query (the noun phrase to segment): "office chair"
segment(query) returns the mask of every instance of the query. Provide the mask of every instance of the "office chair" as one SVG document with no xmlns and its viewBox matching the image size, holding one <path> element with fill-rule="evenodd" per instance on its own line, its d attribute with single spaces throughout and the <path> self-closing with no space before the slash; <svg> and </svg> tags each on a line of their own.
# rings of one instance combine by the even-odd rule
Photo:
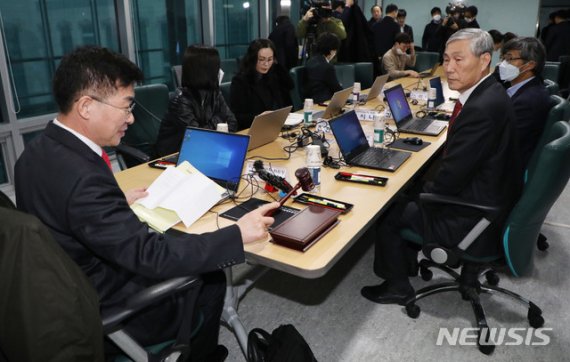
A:
<svg viewBox="0 0 570 362">
<path fill-rule="evenodd" d="M 559 93 L 559 87 L 557 83 L 549 79 L 544 79 L 544 84 L 550 95 L 558 95 Z"/>
<path fill-rule="evenodd" d="M 121 145 L 125 145 L 137 149 L 142 152 L 137 155 L 129 154 L 120 146 L 116 148 L 118 160 L 122 170 L 148 161 L 157 157 L 155 146 L 156 141 L 161 122 L 168 109 L 169 103 L 169 92 L 168 87 L 164 84 L 150 84 L 141 86 L 135 87 L 135 99 L 136 105 L 133 111 L 135 122 L 129 126 L 125 135 L 121 141 Z"/>
<path fill-rule="evenodd" d="M 229 107 L 230 101 L 230 96 L 231 82 L 225 82 L 220 84 L 220 89 L 226 103 Z"/>
<path fill-rule="evenodd" d="M 420 72 L 424 71 L 428 71 L 433 67 L 435 63 L 439 61 L 440 57 L 439 53 L 435 52 L 425 52 L 421 51 L 416 53 L 416 62 L 414 67 L 413 67 L 416 71 Z"/>
<path fill-rule="evenodd" d="M 0 208 L 0 291 L 0 349 L 8 361 L 104 361 L 103 341 L 105 335 L 134 361 L 148 361 L 152 356 L 132 339 L 122 328 L 122 323 L 147 307 L 175 293 L 184 292 L 193 286 L 197 279 L 191 276 L 176 278 L 159 283 L 132 296 L 120 306 L 100 312 L 99 297 L 90 282 L 79 267 L 56 242 L 48 229 L 34 216 L 13 209 Z"/>
<path fill-rule="evenodd" d="M 290 93 L 293 104 L 293 111 L 301 110 L 303 107 L 305 97 L 304 92 L 304 85 L 306 77 L 306 70 L 305 66 L 299 66 L 291 68 L 289 72 L 294 84 L 294 86 Z"/>
<path fill-rule="evenodd" d="M 561 62 L 551 62 L 547 61 L 545 64 L 542 74 L 542 75 L 544 79 L 548 79 L 558 83 L 559 78 L 560 66 Z"/>
<path fill-rule="evenodd" d="M 358 62 L 354 64 L 354 73 L 355 81 L 361 83 L 361 89 L 367 89 L 371 87 L 374 81 L 374 73 L 373 64 L 370 62 Z"/>
<path fill-rule="evenodd" d="M 221 59 L 221 63 L 220 66 L 224 73 L 224 75 L 222 81 L 223 83 L 227 82 L 231 82 L 233 77 L 236 75 L 239 69 L 239 64 L 237 58 L 230 58 L 228 59 Z"/>
<path fill-rule="evenodd" d="M 352 64 L 338 64 L 334 65 L 337 78 L 340 84 L 343 89 L 353 86 L 355 79 L 355 66 Z M 365 88 L 360 88 L 363 89 Z"/>
<path fill-rule="evenodd" d="M 429 268 L 434 267 L 448 273 L 454 280 L 425 287 L 416 292 L 416 296 L 406 301 L 405 305 L 406 313 L 412 318 L 418 318 L 421 309 L 416 303 L 420 300 L 431 295 L 449 291 L 459 291 L 463 299 L 471 302 L 479 331 L 478 343 L 480 351 L 486 354 L 492 353 L 495 347 L 489 339 L 488 327 L 484 311 L 479 300 L 479 293 L 500 294 L 511 298 L 528 308 L 527 318 L 532 328 L 540 328 L 544 323 L 541 310 L 537 305 L 521 296 L 508 290 L 498 287 L 499 276 L 487 266 L 503 261 L 503 255 L 486 255 L 479 258 L 469 254 L 468 248 L 487 227 L 492 224 L 497 208 L 467 203 L 452 197 L 432 194 L 420 194 L 421 205 L 458 205 L 478 210 L 484 214 L 480 221 L 455 248 L 451 249 L 443 247 L 436 242 L 424 241 L 422 237 L 408 229 L 401 230 L 401 235 L 410 242 L 422 245 L 422 252 L 428 259 L 420 260 L 420 275 L 426 281 L 432 279 L 433 273 Z M 564 189 L 570 177 L 570 164 L 567 160 L 570 156 L 570 125 L 566 122 L 557 122 L 548 134 L 548 143 L 544 145 L 540 153 L 536 171 L 526 184 L 523 193 L 510 213 L 505 225 L 501 242 L 504 250 L 504 261 L 513 275 L 517 277 L 526 274 L 531 270 L 535 243 L 543 222 L 551 207 Z M 484 284 L 478 280 L 484 275 L 487 280 Z M 461 266 L 460 274 L 451 269 Z M 486 342 L 481 344 L 481 337 Z"/>
<path fill-rule="evenodd" d="M 182 65 L 175 65 L 171 67 L 171 74 L 173 83 L 175 87 L 176 88 L 177 88 L 181 87 L 182 67 Z"/>
</svg>

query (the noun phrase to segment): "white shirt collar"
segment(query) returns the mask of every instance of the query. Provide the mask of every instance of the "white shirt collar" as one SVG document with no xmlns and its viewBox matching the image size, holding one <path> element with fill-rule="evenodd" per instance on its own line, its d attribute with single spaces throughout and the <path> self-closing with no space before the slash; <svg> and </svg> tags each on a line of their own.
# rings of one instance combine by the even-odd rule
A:
<svg viewBox="0 0 570 362">
<path fill-rule="evenodd" d="M 53 122 L 56 125 L 60 127 L 74 135 L 91 149 L 98 155 L 101 156 L 102 154 L 102 148 L 88 138 L 76 131 L 70 128 L 59 121 L 58 121 L 56 117 Z"/>
<path fill-rule="evenodd" d="M 491 73 L 488 74 L 488 75 L 484 77 L 477 83 L 470 88 L 465 91 L 459 95 L 459 100 L 463 106 L 465 105 L 468 99 L 477 86 L 481 83 L 487 78 L 493 74 Z"/>
</svg>

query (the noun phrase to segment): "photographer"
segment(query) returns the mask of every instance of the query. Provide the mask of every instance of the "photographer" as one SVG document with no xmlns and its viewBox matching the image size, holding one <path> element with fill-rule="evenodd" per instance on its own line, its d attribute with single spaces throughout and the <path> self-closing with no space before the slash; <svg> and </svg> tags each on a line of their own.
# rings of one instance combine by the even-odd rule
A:
<svg viewBox="0 0 570 362">
<path fill-rule="evenodd" d="M 297 25 L 296 33 L 298 39 L 303 39 L 307 38 L 304 43 L 307 44 L 307 41 L 311 34 L 313 39 L 318 38 L 319 35 L 327 32 L 335 34 L 340 40 L 344 40 L 347 36 L 342 20 L 332 17 L 332 9 L 331 2 L 326 0 L 320 0 L 318 1 L 312 1 L 311 5 Z"/>
</svg>

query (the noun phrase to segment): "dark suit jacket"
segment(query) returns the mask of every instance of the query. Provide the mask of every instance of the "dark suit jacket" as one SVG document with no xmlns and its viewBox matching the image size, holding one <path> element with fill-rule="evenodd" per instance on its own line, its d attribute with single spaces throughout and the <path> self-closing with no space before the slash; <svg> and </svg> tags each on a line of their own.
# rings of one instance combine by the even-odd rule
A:
<svg viewBox="0 0 570 362">
<path fill-rule="evenodd" d="M 382 20 L 372 26 L 372 30 L 374 35 L 375 48 L 377 56 L 383 56 L 394 45 L 394 41 L 396 34 L 400 33 L 400 28 L 395 19 L 389 16 L 384 16 Z"/>
<path fill-rule="evenodd" d="M 276 53 L 275 57 L 279 63 L 287 69 L 290 69 L 298 64 L 298 43 L 296 37 L 294 25 L 290 22 L 286 22 L 276 27 L 271 33 L 268 38 L 275 44 L 276 49 Z"/>
<path fill-rule="evenodd" d="M 304 93 L 308 98 L 312 98 L 315 103 L 321 103 L 332 98 L 334 92 L 341 90 L 341 87 L 337 78 L 335 69 L 333 65 L 327 62 L 324 56 L 319 54 L 310 58 L 306 65 L 306 77 Z"/>
<path fill-rule="evenodd" d="M 444 46 L 443 39 L 443 34 L 441 30 L 441 23 L 436 23 L 432 21 L 425 26 L 424 32 L 422 38 L 422 47 L 424 51 L 436 52 L 440 52 Z"/>
<path fill-rule="evenodd" d="M 409 35 L 411 39 L 412 42 L 414 42 L 413 29 L 412 27 L 406 24 L 404 26 L 404 33 Z"/>
<path fill-rule="evenodd" d="M 539 77 L 536 77 L 521 87 L 511 98 L 515 113 L 516 121 L 516 125 L 519 141 L 519 153 L 522 161 L 522 165 L 526 167 L 541 135 L 544 129 L 545 122 L 551 107 L 549 94 L 542 81 Z"/>
<path fill-rule="evenodd" d="M 21 210 L 36 215 L 49 229 L 56 240 L 81 268 L 92 282 L 99 295 L 102 308 L 110 306 L 160 280 L 179 276 L 194 275 L 212 271 L 244 261 L 244 255 L 239 228 L 235 225 L 210 233 L 177 237 L 148 232 L 147 225 L 140 222 L 130 208 L 112 173 L 101 157 L 68 131 L 50 122 L 43 133 L 28 144 L 15 166 L 15 179 L 17 203 Z"/>
<path fill-rule="evenodd" d="M 565 55 L 570 55 L 570 20 L 567 20 L 560 23 L 554 25 L 550 27 L 548 33 L 545 38 L 545 45 L 547 52 L 547 61 L 553 61 L 558 62 L 560 56 Z"/>
<path fill-rule="evenodd" d="M 473 245 L 470 250 L 475 254 L 500 253 L 500 236 L 505 218 L 519 196 L 522 189 L 522 167 L 520 166 L 515 127 L 515 116 L 511 102 L 503 87 L 491 75 L 476 87 L 463 107 L 452 128 L 448 132 L 446 151 L 442 157 L 439 171 L 433 180 L 424 186 L 424 191 L 457 197 L 465 201 L 500 207 L 500 213 L 496 227 L 489 227 Z M 438 240 L 449 246 L 456 245 L 476 223 L 481 218 L 479 214 L 468 209 L 457 207 L 437 207 L 427 213 L 426 240 Z"/>
<path fill-rule="evenodd" d="M 278 64 L 274 64 L 268 73 L 262 76 L 258 74 L 247 74 L 242 72 L 236 75 L 232 80 L 230 91 L 230 107 L 234 114 L 238 122 L 238 129 L 245 129 L 250 127 L 255 116 L 265 111 L 273 110 L 292 105 L 290 91 L 293 87 L 293 82 L 287 71 L 283 67 Z"/>
</svg>

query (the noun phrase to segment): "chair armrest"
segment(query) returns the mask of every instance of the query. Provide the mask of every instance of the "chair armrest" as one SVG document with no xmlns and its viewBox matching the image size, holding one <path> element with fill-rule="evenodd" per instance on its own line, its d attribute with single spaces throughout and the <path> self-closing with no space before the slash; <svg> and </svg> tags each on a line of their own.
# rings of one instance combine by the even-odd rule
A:
<svg viewBox="0 0 570 362">
<path fill-rule="evenodd" d="M 121 322 L 140 310 L 164 298 L 176 293 L 181 292 L 193 286 L 200 278 L 193 276 L 181 277 L 171 279 L 161 282 L 135 294 L 124 301 L 121 306 L 111 308 L 102 312 L 102 322 L 105 335 L 121 328 Z"/>
<path fill-rule="evenodd" d="M 145 153 L 131 146 L 123 144 L 120 144 L 115 147 L 115 149 L 117 153 L 127 155 L 133 158 L 134 158 L 141 163 L 145 163 L 149 161 L 150 161 L 150 156 L 149 156 Z"/>
<path fill-rule="evenodd" d="M 488 214 L 494 219 L 495 214 L 499 212 L 499 208 L 492 206 L 478 204 L 467 202 L 458 198 L 451 196 L 429 193 L 421 193 L 419 196 L 419 201 L 421 204 L 428 203 L 438 203 L 452 205 L 467 207 L 479 210 L 484 212 Z"/>
</svg>

